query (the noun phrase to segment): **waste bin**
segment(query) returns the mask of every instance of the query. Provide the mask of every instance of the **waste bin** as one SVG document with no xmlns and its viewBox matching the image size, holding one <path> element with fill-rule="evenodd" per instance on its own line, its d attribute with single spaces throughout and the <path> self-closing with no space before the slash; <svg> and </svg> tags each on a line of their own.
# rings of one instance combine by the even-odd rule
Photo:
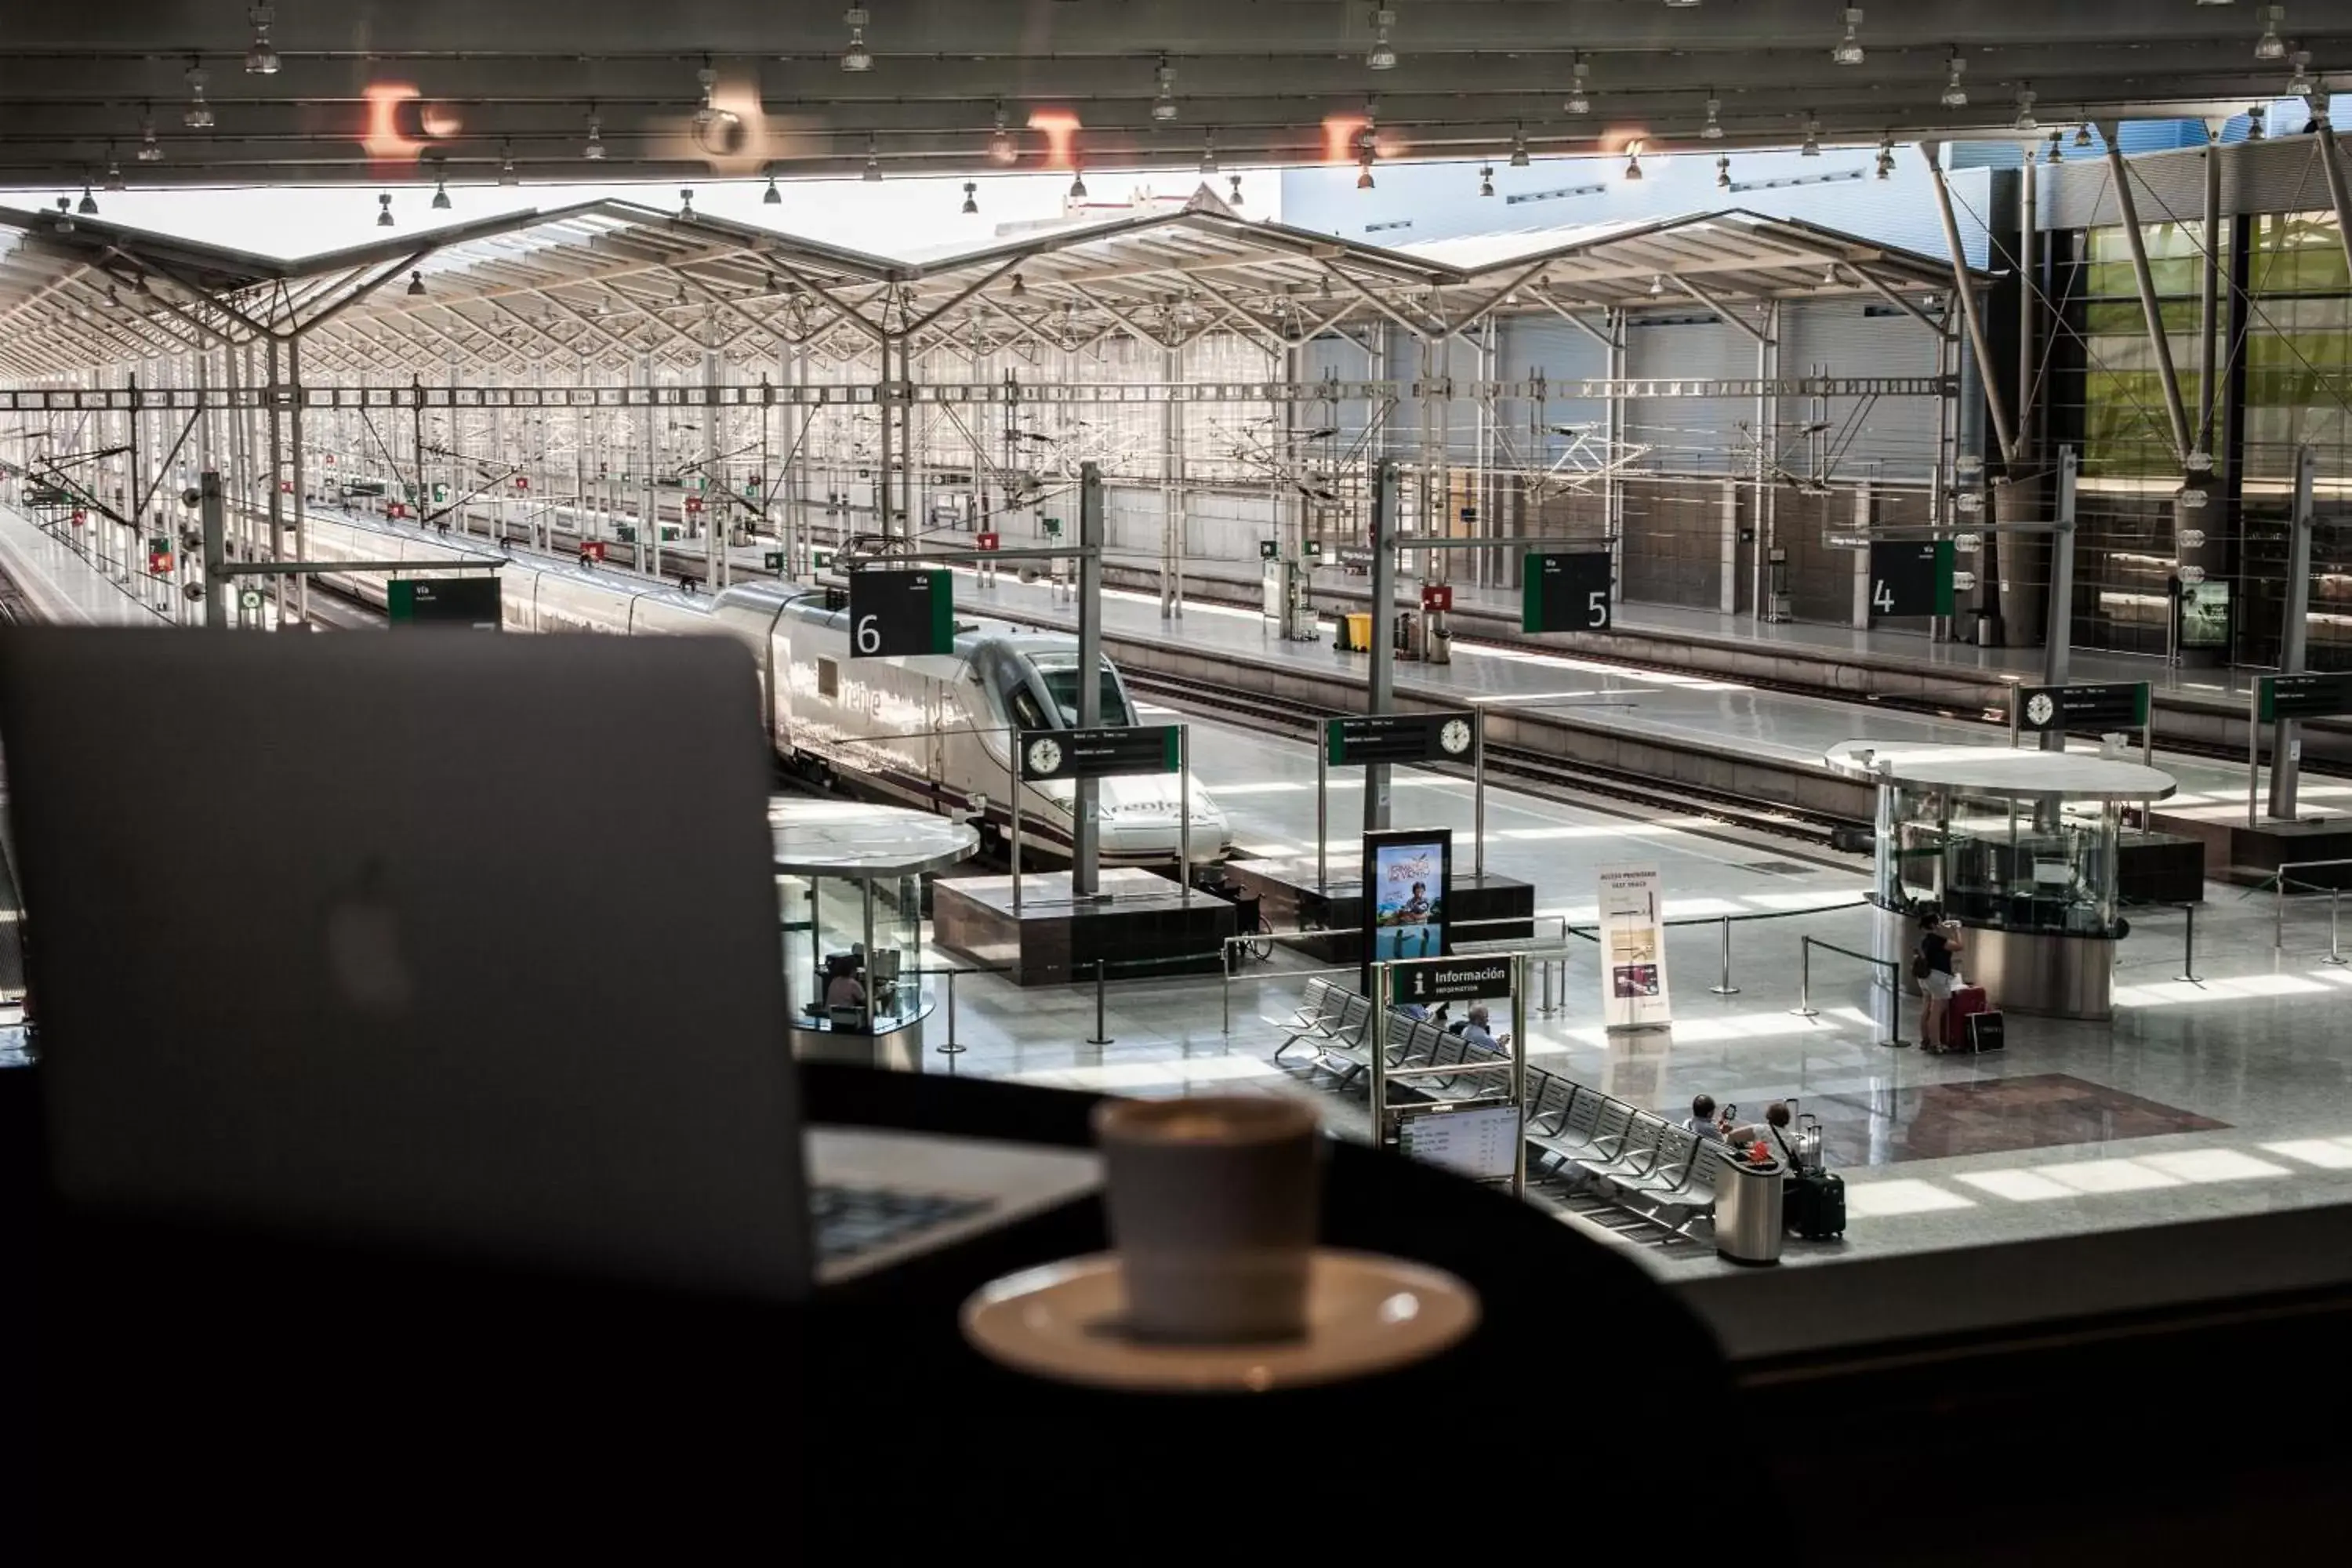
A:
<svg viewBox="0 0 2352 1568">
<path fill-rule="evenodd" d="M 1339 616 L 1340 635 L 1338 648 L 1341 651 L 1368 651 L 1370 644 L 1372 617 L 1369 613 L 1348 613 Z"/>
<path fill-rule="evenodd" d="M 1783 1180 L 1787 1169 L 1775 1158 L 1758 1164 L 1743 1160 L 1726 1160 L 1717 1178 L 1714 1226 L 1717 1255 L 1730 1261 L 1757 1265 L 1778 1263 L 1781 1255 L 1784 1224 Z"/>
</svg>

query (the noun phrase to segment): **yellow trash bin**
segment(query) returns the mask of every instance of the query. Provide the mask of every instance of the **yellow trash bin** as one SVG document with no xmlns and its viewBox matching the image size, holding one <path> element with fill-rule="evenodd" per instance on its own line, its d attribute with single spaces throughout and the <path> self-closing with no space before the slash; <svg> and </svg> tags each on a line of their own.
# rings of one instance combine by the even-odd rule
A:
<svg viewBox="0 0 2352 1568">
<path fill-rule="evenodd" d="M 1372 617 L 1370 613 L 1349 613 L 1342 616 L 1343 632 L 1342 648 L 1350 651 L 1368 651 L 1370 646 Z"/>
</svg>

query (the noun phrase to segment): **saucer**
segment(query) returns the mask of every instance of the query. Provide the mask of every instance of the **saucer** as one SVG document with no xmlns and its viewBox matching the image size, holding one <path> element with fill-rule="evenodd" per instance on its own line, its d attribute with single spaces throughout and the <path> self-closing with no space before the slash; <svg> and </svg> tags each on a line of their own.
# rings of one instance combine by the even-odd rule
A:
<svg viewBox="0 0 2352 1568">
<path fill-rule="evenodd" d="M 1078 1258 L 1015 1273 L 986 1285 L 965 1301 L 960 1318 L 965 1337 L 978 1351 L 1015 1370 L 1062 1381 L 1137 1392 L 1249 1393 L 1329 1383 L 1401 1366 L 1446 1350 L 1479 1321 L 1476 1292 L 1450 1274 L 1418 1264 L 1371 1254 L 1318 1247 L 1310 1263 L 1307 1333 L 1297 1340 L 1233 1344 L 1175 1344 L 1130 1339 L 1120 1328 L 1125 1296 L 1115 1254 Z"/>
</svg>

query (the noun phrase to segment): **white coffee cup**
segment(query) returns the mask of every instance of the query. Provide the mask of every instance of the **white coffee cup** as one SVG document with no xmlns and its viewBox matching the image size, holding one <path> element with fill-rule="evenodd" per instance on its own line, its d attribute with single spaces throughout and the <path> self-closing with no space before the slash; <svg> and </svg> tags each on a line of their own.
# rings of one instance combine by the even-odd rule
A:
<svg viewBox="0 0 2352 1568">
<path fill-rule="evenodd" d="M 1093 1125 L 1104 1155 L 1109 1226 L 1126 1295 L 1126 1329 L 1139 1338 L 1200 1342 L 1231 1342 L 1297 1337 L 1305 1332 L 1307 1277 L 1318 1228 L 1323 1144 L 1313 1106 L 1275 1097 L 1217 1096 L 1170 1100 L 1108 1100 L 1096 1110 Z"/>
</svg>

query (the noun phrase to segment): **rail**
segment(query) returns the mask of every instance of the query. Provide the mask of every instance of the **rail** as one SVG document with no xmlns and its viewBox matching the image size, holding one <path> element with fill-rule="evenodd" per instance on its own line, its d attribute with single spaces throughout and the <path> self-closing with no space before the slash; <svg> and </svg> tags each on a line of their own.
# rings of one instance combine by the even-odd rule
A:
<svg viewBox="0 0 2352 1568">
<path fill-rule="evenodd" d="M 2352 858 L 2338 858 L 2282 863 L 2267 881 L 2273 890 L 2273 952 L 2284 952 L 2285 921 L 2289 904 L 2295 895 L 2292 889 L 2298 885 L 2290 872 L 2352 867 Z M 2325 884 L 2306 882 L 2298 884 L 2305 893 L 2327 893 L 2329 901 L 2329 963 L 2342 964 L 2347 962 L 2341 955 L 2339 939 L 2340 878 Z"/>
</svg>

